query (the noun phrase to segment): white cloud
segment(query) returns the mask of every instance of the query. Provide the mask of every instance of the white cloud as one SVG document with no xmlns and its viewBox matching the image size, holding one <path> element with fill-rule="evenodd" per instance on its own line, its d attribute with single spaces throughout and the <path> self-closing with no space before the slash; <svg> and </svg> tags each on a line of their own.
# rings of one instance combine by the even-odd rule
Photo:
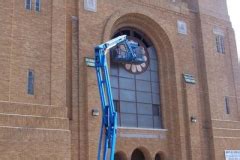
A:
<svg viewBox="0 0 240 160">
<path fill-rule="evenodd" d="M 233 27 L 235 31 L 236 40 L 238 51 L 238 56 L 240 60 L 240 11 L 239 7 L 240 5 L 240 1 L 238 0 L 227 0 L 228 6 L 228 10 L 229 14 L 232 24 Z"/>
</svg>

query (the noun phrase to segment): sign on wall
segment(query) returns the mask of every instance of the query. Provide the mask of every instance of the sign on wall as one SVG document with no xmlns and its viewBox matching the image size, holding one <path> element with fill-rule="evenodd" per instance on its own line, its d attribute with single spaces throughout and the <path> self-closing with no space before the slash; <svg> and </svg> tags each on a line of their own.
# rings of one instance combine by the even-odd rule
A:
<svg viewBox="0 0 240 160">
<path fill-rule="evenodd" d="M 85 57 L 85 62 L 88 67 L 95 67 L 95 60 L 96 59 L 92 58 Z"/>
<path fill-rule="evenodd" d="M 177 22 L 178 33 L 183 34 L 185 34 L 186 36 L 187 32 L 187 26 L 186 22 L 179 20 Z"/>
<path fill-rule="evenodd" d="M 240 150 L 225 150 L 225 159 L 228 160 L 240 160 Z"/>
<path fill-rule="evenodd" d="M 183 77 L 185 81 L 185 83 L 195 84 L 196 82 L 196 81 L 193 75 L 189 74 L 183 74 Z"/>
<path fill-rule="evenodd" d="M 96 12 L 97 12 L 97 0 L 84 0 L 84 9 L 89 11 Z"/>
</svg>

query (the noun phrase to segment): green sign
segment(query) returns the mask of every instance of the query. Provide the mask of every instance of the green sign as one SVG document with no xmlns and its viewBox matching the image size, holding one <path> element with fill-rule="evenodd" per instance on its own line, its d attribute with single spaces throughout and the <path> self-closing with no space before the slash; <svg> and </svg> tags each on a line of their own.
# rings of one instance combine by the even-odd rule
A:
<svg viewBox="0 0 240 160">
<path fill-rule="evenodd" d="M 183 74 L 183 77 L 185 81 L 185 83 L 195 84 L 196 82 L 195 77 L 194 79 L 193 75 L 187 74 Z"/>
<path fill-rule="evenodd" d="M 89 67 L 95 67 L 95 59 L 94 58 L 90 58 L 86 57 L 85 60 L 86 65 Z"/>
</svg>

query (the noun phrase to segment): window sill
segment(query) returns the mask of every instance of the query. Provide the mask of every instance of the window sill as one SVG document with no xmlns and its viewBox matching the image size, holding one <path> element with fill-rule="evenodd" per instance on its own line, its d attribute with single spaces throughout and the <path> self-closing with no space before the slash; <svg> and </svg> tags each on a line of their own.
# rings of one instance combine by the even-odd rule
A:
<svg viewBox="0 0 240 160">
<path fill-rule="evenodd" d="M 129 127 L 118 127 L 119 129 L 130 130 L 141 130 L 154 131 L 164 131 L 165 132 L 169 130 L 167 129 L 161 129 L 147 128 L 143 128 Z"/>
</svg>

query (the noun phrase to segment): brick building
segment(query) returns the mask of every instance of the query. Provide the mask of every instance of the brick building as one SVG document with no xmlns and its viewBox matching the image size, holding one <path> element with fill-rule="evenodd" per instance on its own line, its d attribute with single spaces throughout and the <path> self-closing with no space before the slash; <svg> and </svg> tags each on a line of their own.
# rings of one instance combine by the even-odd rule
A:
<svg viewBox="0 0 240 160">
<path fill-rule="evenodd" d="M 0 0 L 0 160 L 40 160 L 44 159 L 59 160 L 96 160 L 101 116 L 92 116 L 92 109 L 100 109 L 100 102 L 95 72 L 94 68 L 87 67 L 84 57 L 94 57 L 93 48 L 97 45 L 114 37 L 124 34 L 144 47 L 147 55 L 148 63 L 137 66 L 129 64 L 119 65 L 110 62 L 112 87 L 115 105 L 119 113 L 119 127 L 115 160 L 225 160 L 225 150 L 238 150 L 240 142 L 240 121 L 239 112 L 240 80 L 234 34 L 227 11 L 226 0 L 76 0 Z"/>
</svg>

